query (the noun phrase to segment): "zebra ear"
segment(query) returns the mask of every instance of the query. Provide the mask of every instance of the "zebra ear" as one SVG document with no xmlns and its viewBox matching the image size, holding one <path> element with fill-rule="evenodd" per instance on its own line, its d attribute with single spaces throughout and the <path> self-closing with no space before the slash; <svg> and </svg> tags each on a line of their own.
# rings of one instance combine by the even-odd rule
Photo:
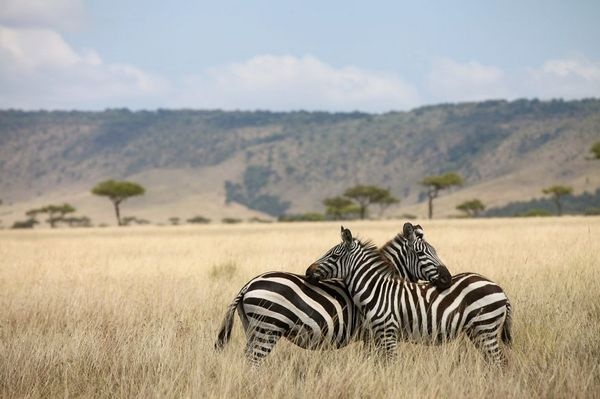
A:
<svg viewBox="0 0 600 399">
<path fill-rule="evenodd" d="M 412 224 L 408 222 L 406 222 L 403 227 L 403 236 L 408 240 L 409 244 L 410 244 L 414 243 L 415 239 L 415 232 L 414 228 Z"/>
<path fill-rule="evenodd" d="M 352 234 L 350 230 L 345 228 L 342 226 L 341 230 L 341 234 L 342 240 L 344 243 L 348 244 L 352 243 L 353 239 Z"/>
<path fill-rule="evenodd" d="M 421 225 L 415 225 L 413 226 L 415 235 L 418 238 L 423 239 L 424 235 L 424 231 Z"/>
</svg>

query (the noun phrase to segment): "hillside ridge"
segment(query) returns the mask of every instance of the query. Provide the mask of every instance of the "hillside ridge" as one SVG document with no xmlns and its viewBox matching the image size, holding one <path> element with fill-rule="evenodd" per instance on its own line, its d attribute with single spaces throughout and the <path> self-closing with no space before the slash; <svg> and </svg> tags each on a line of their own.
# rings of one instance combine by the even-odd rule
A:
<svg viewBox="0 0 600 399">
<path fill-rule="evenodd" d="M 495 205 L 539 196 L 540 187 L 553 183 L 573 184 L 576 191 L 593 190 L 600 186 L 598 167 L 585 159 L 592 143 L 600 139 L 600 99 L 574 101 L 502 100 L 428 106 L 409 111 L 380 114 L 359 113 L 177 110 L 136 111 L 114 109 L 98 112 L 70 111 L 0 111 L 0 187 L 4 203 L 30 205 L 37 201 L 83 196 L 95 182 L 106 178 L 137 179 L 148 187 L 148 194 L 138 201 L 140 211 L 146 206 L 170 206 L 175 210 L 179 202 L 193 203 L 190 198 L 198 200 L 197 213 L 202 214 L 202 194 L 211 199 L 211 209 L 231 207 L 246 208 L 253 215 L 321 211 L 323 197 L 339 194 L 353 184 L 375 184 L 387 187 L 402 200 L 401 207 L 419 213 L 424 194 L 417 182 L 427 175 L 457 170 L 465 179 L 465 186 L 447 196 L 458 200 L 464 195 L 475 195 Z M 441 214 L 452 214 L 453 207 L 444 205 L 443 197 L 439 200 Z M 161 171 L 170 171 L 167 177 L 160 178 Z M 96 198 L 97 206 L 106 206 Z"/>
</svg>

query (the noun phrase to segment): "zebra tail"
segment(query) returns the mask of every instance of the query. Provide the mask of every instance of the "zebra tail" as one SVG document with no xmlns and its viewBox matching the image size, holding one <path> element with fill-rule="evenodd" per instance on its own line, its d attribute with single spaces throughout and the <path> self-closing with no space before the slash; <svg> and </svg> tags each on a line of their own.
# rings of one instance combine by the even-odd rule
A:
<svg viewBox="0 0 600 399">
<path fill-rule="evenodd" d="M 228 307 L 224 318 L 221 324 L 219 331 L 217 340 L 214 345 L 215 350 L 222 350 L 228 342 L 230 338 L 233 325 L 234 318 L 234 314 L 237 307 L 248 289 L 249 284 L 246 284 L 240 291 Z"/>
<path fill-rule="evenodd" d="M 501 334 L 501 338 L 503 342 L 507 345 L 511 345 L 512 341 L 512 335 L 511 331 L 512 327 L 512 307 L 510 303 L 507 298 L 506 306 L 507 310 L 507 314 L 504 322 Z"/>
</svg>

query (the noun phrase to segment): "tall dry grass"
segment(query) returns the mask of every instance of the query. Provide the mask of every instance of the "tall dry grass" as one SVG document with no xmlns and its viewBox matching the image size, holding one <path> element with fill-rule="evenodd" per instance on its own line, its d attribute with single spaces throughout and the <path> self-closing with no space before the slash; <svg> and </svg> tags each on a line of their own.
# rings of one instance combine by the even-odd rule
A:
<svg viewBox="0 0 600 399">
<path fill-rule="evenodd" d="M 97 397 L 394 397 L 398 396 L 443 397 L 587 397 L 600 396 L 600 218 L 556 218 L 535 220 L 467 220 L 423 222 L 426 234 L 452 272 L 478 271 L 503 286 L 514 306 L 514 342 L 507 371 L 489 370 L 469 341 L 459 340 L 444 346 L 430 347 L 400 343 L 397 359 L 386 365 L 366 355 L 359 343 L 338 351 L 312 352 L 281 341 L 262 368 L 252 372 L 243 358 L 244 338 L 236 315 L 233 340 L 220 354 L 211 349 L 225 308 L 246 281 L 262 271 L 285 270 L 303 273 L 308 264 L 339 241 L 339 224 L 254 225 L 159 228 L 0 232 L 0 394 L 4 397 L 92 396 Z M 381 245 L 401 229 L 401 222 L 349 223 L 354 232 Z"/>
</svg>

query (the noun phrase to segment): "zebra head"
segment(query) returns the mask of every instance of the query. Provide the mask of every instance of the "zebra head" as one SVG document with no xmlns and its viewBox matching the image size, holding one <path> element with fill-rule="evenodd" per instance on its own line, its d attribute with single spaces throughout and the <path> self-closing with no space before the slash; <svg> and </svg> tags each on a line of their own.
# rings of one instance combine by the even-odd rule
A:
<svg viewBox="0 0 600 399">
<path fill-rule="evenodd" d="M 344 278 L 348 273 L 348 263 L 346 260 L 347 256 L 346 255 L 359 245 L 358 241 L 353 239 L 351 231 L 341 226 L 341 234 L 342 242 L 329 250 L 318 260 L 311 265 L 306 271 L 306 276 L 309 281 L 315 283 L 322 279 Z"/>
<path fill-rule="evenodd" d="M 417 280 L 421 280 L 430 281 L 438 288 L 443 290 L 449 287 L 451 283 L 451 274 L 438 256 L 435 248 L 424 239 L 424 233 L 423 228 L 419 225 L 413 225 L 407 222 L 403 227 L 403 241 L 400 236 L 399 241 L 394 240 L 390 243 L 398 243 L 403 247 L 404 259 L 389 259 L 396 265 L 404 263 L 404 265 L 411 275 Z"/>
</svg>

